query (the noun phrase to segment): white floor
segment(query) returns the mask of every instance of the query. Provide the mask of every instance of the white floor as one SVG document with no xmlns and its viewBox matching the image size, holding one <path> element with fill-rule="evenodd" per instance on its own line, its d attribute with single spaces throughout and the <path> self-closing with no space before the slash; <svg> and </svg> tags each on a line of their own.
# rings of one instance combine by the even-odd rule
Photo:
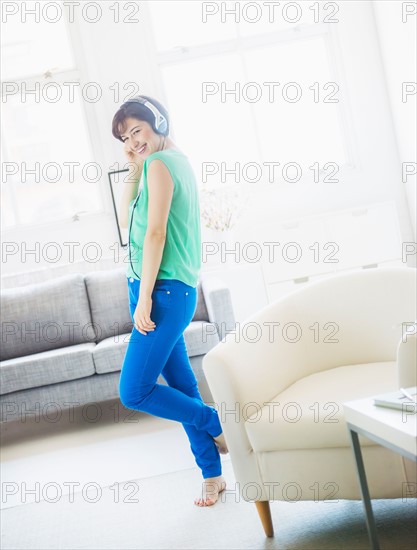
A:
<svg viewBox="0 0 417 550">
<path fill-rule="evenodd" d="M 116 401 L 103 404 L 101 419 L 93 422 L 87 418 L 93 418 L 94 410 L 77 409 L 73 418 L 67 417 L 59 423 L 47 421 L 43 418 L 23 423 L 16 422 L 2 427 L 2 442 L 1 463 L 2 493 L 1 508 L 7 508 L 42 500 L 52 500 L 58 496 L 90 489 L 95 486 L 106 487 L 120 481 L 149 477 L 197 467 L 185 432 L 180 424 L 139 412 L 124 410 Z M 230 461 L 229 455 L 221 457 L 222 461 Z"/>
<path fill-rule="evenodd" d="M 253 503 L 239 501 L 229 455 L 221 456 L 228 488 L 216 506 L 205 508 L 196 507 L 192 503 L 200 488 L 201 474 L 194 461 L 185 432 L 180 424 L 137 412 L 127 411 L 119 416 L 117 402 L 108 402 L 99 421 L 90 423 L 79 410 L 70 422 L 67 417 L 60 423 L 30 420 L 24 423 L 6 423 L 2 425 L 2 548 L 11 550 L 80 549 L 103 550 L 128 549 L 236 549 L 329 550 L 342 549 L 363 550 L 369 547 L 361 501 L 317 502 L 297 502 L 273 501 L 270 507 L 277 535 L 273 538 L 266 538 Z M 373 505 L 381 544 L 386 550 L 415 549 L 415 504 L 395 499 L 391 501 L 375 501 Z M 131 482 L 117 491 L 111 486 L 124 480 Z M 94 484 L 102 490 L 95 502 Z M 71 494 L 70 484 L 74 484 L 74 500 L 66 498 Z"/>
</svg>

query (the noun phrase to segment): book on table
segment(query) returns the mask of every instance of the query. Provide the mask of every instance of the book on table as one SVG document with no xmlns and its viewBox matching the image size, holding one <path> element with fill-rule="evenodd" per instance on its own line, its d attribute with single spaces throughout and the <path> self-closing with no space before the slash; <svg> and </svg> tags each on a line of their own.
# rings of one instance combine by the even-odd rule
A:
<svg viewBox="0 0 417 550">
<path fill-rule="evenodd" d="M 417 387 L 410 387 L 408 388 L 404 388 L 406 393 L 413 399 L 411 399 L 404 393 L 400 390 L 393 392 L 381 394 L 374 397 L 374 404 L 379 406 L 397 409 L 401 410 L 405 409 L 405 406 L 408 405 L 414 406 L 414 411 L 417 412 Z M 412 412 L 412 408 L 407 407 L 408 412 Z"/>
</svg>

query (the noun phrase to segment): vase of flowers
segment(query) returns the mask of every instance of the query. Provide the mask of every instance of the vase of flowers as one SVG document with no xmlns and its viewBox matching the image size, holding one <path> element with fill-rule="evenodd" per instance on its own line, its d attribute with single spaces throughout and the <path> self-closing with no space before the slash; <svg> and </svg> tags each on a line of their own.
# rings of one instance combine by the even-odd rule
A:
<svg viewBox="0 0 417 550">
<path fill-rule="evenodd" d="M 205 248 L 208 260 L 223 263 L 230 260 L 233 254 L 226 254 L 226 251 L 233 250 L 235 242 L 234 235 L 234 229 L 245 202 L 246 194 L 235 186 L 228 186 L 209 188 L 205 187 L 201 188 L 200 198 L 202 226 L 202 240 L 205 244 Z"/>
</svg>

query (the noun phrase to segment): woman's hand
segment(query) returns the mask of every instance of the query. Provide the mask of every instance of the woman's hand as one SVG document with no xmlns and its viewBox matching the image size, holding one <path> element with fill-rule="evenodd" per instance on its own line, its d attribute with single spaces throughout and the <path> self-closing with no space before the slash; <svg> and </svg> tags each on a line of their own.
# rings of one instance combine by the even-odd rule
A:
<svg viewBox="0 0 417 550">
<path fill-rule="evenodd" d="M 135 164 L 138 168 L 142 168 L 143 166 L 144 161 L 138 154 L 134 152 L 128 144 L 127 141 L 124 145 L 124 151 L 127 159 L 129 163 L 131 163 Z"/>
<path fill-rule="evenodd" d="M 150 314 L 152 307 L 152 298 L 149 296 L 143 296 L 139 291 L 139 299 L 134 314 L 134 324 L 136 329 L 142 334 L 147 335 L 147 332 L 154 330 L 156 326 L 154 322 L 150 318 Z"/>
<path fill-rule="evenodd" d="M 143 170 L 143 166 L 144 162 L 138 154 L 133 152 L 129 146 L 125 143 L 124 151 L 129 164 L 129 172 L 127 181 L 133 182 L 137 182 L 141 176 Z"/>
</svg>

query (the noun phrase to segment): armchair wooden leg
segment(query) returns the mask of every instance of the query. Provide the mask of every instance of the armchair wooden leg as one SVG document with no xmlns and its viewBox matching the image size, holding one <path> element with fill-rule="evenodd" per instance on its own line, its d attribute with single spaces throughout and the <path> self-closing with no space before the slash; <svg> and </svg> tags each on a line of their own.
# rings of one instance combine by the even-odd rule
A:
<svg viewBox="0 0 417 550">
<path fill-rule="evenodd" d="M 265 532 L 266 536 L 271 537 L 274 535 L 272 520 L 269 501 L 254 501 Z"/>
</svg>

